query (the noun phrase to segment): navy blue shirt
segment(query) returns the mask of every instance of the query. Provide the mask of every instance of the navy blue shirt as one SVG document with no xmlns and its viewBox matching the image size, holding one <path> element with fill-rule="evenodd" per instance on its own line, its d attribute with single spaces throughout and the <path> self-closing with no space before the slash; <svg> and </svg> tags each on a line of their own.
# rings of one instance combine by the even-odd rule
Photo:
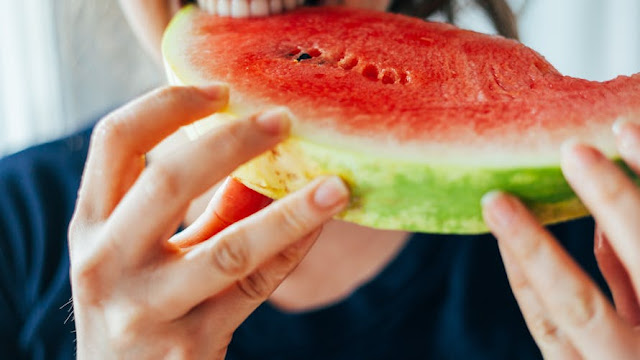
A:
<svg viewBox="0 0 640 360">
<path fill-rule="evenodd" d="M 284 313 L 267 303 L 258 308 L 236 332 L 228 352 L 228 360 L 257 359 L 539 359 L 540 354 L 527 330 L 508 285 L 494 238 L 489 235 L 461 236 L 416 234 L 394 260 L 373 279 L 357 289 L 347 298 L 328 307 L 302 313 Z M 72 214 L 80 179 L 88 148 L 90 130 L 61 140 L 29 149 L 0 161 L 0 322 L 0 359 L 70 359 L 74 357 L 74 327 L 68 302 L 71 297 L 67 248 L 67 227 Z M 593 222 L 588 218 L 551 227 L 565 246 L 600 285 L 604 286 L 593 256 Z"/>
</svg>

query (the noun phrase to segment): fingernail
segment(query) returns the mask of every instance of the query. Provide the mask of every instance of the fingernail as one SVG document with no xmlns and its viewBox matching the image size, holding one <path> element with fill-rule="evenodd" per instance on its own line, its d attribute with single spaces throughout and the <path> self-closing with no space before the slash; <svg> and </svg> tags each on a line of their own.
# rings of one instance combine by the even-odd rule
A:
<svg viewBox="0 0 640 360">
<path fill-rule="evenodd" d="M 640 147 L 639 140 L 640 134 L 638 134 L 638 130 L 637 125 L 625 119 L 619 119 L 612 125 L 612 130 L 616 136 L 617 141 L 619 150 L 623 154 L 635 154 Z"/>
<path fill-rule="evenodd" d="M 285 109 L 281 108 L 277 108 L 266 111 L 259 115 L 256 119 L 256 124 L 265 132 L 272 135 L 276 135 L 284 133 L 288 130 L 290 126 L 290 122 L 289 117 Z"/>
<path fill-rule="evenodd" d="M 228 101 L 229 93 L 229 89 L 227 84 L 221 83 L 216 83 L 198 88 L 208 98 L 214 101 L 224 101 L 225 103 Z"/>
<path fill-rule="evenodd" d="M 346 200 L 348 196 L 349 192 L 344 182 L 338 177 L 333 176 L 326 179 L 317 187 L 313 196 L 313 200 L 316 205 L 323 208 L 330 208 Z"/>
<path fill-rule="evenodd" d="M 512 222 L 516 210 L 515 205 L 511 199 L 511 198 L 501 191 L 490 191 L 482 197 L 481 202 L 485 219 L 489 223 L 488 225 L 492 228 L 501 228 L 508 227 Z"/>
<path fill-rule="evenodd" d="M 603 247 L 603 235 L 602 231 L 597 228 L 596 228 L 594 236 L 594 250 L 596 250 L 597 251 L 602 249 Z"/>
</svg>

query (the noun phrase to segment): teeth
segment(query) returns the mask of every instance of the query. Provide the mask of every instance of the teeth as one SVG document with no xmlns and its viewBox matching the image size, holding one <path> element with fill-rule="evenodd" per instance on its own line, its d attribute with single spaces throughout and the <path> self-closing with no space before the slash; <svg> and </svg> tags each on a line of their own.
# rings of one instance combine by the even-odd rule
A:
<svg viewBox="0 0 640 360">
<path fill-rule="evenodd" d="M 284 0 L 284 6 L 286 10 L 292 10 L 296 8 L 297 6 L 297 0 Z"/>
<path fill-rule="evenodd" d="M 292 10 L 299 6 L 303 5 L 304 0 L 198 0 L 198 4 L 200 8 L 210 13 L 222 16 L 230 16 L 235 18 L 256 17 L 278 14 L 286 10 Z"/>
<path fill-rule="evenodd" d="M 220 16 L 230 16 L 230 6 L 229 1 L 232 1 L 230 0 L 218 0 L 217 3 L 216 14 Z"/>
<path fill-rule="evenodd" d="M 210 13 L 216 13 L 217 5 L 217 0 L 200 0 L 199 3 L 200 7 L 204 10 Z"/>
<path fill-rule="evenodd" d="M 240 18 L 249 17 L 250 15 L 249 9 L 249 5 L 247 1 L 237 0 L 231 0 L 231 16 L 235 18 Z"/>
<path fill-rule="evenodd" d="M 265 0 L 252 0 L 250 6 L 250 12 L 251 16 L 257 16 L 255 17 L 265 16 L 269 15 L 269 6 L 267 1 Z"/>
<path fill-rule="evenodd" d="M 270 0 L 269 3 L 270 9 L 270 13 L 273 14 L 278 14 L 283 12 L 283 7 L 282 0 Z"/>
</svg>

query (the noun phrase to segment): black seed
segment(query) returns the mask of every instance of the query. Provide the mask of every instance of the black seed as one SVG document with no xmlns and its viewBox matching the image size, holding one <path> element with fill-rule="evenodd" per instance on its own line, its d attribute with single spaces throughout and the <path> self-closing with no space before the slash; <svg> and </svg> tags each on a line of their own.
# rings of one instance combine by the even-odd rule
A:
<svg viewBox="0 0 640 360">
<path fill-rule="evenodd" d="M 312 57 L 312 56 L 306 53 L 302 53 L 297 59 L 297 61 L 305 60 L 307 59 L 311 59 Z"/>
</svg>

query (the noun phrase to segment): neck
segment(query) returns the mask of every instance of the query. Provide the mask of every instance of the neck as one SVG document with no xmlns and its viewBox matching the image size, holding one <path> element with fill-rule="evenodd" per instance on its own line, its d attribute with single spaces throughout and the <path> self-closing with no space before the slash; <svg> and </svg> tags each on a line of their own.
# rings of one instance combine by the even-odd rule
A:
<svg viewBox="0 0 640 360">
<path fill-rule="evenodd" d="M 335 220 L 326 224 L 317 242 L 305 258 L 299 265 L 275 291 L 270 298 L 270 302 L 281 310 L 291 312 L 304 311 L 329 305 L 345 298 L 357 288 L 377 275 L 397 254 L 401 250 L 409 236 L 406 232 L 377 230 Z"/>
</svg>

